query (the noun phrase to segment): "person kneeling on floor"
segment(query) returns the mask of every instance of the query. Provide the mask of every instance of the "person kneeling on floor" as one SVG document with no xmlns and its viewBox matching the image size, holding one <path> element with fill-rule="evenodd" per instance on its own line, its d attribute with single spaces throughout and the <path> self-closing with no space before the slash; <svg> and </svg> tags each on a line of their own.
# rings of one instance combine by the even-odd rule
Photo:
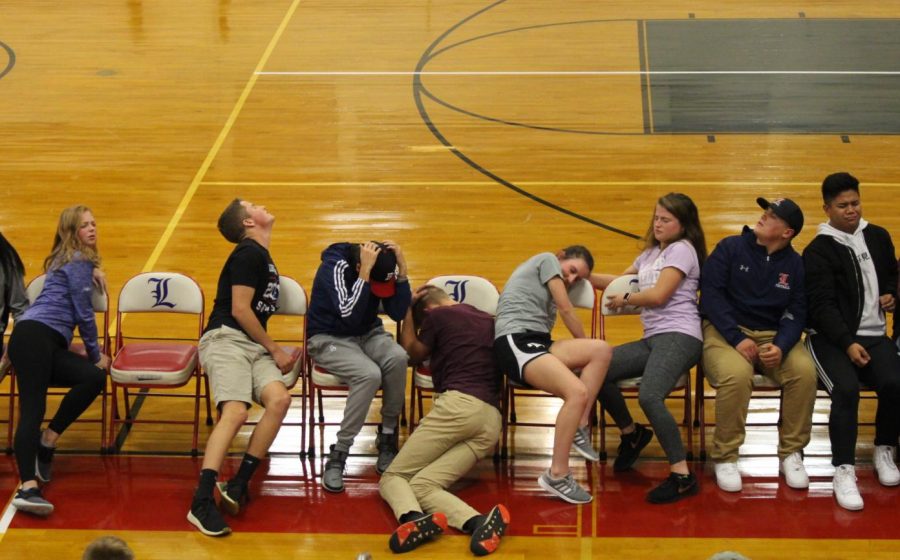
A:
<svg viewBox="0 0 900 560">
<path fill-rule="evenodd" d="M 409 438 L 380 480 L 380 494 L 390 505 L 401 524 L 390 537 L 389 546 L 394 553 L 408 552 L 439 535 L 450 525 L 470 535 L 470 551 L 481 557 L 495 551 L 510 521 L 510 515 L 505 505 L 497 504 L 484 516 L 448 491 L 448 487 L 464 475 L 496 446 L 501 431 L 500 400 L 500 377 L 493 360 L 494 317 L 465 303 L 457 303 L 438 287 L 425 286 L 417 290 L 399 336 L 400 342 L 415 364 L 429 358 L 435 392 L 434 406 Z M 422 325 L 417 336 L 415 325 Z"/>
</svg>

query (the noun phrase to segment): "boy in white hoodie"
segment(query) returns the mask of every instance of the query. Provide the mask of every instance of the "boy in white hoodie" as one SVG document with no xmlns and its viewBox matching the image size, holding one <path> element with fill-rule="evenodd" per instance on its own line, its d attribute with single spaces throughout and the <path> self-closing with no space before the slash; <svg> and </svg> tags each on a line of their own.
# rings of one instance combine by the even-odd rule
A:
<svg viewBox="0 0 900 560">
<path fill-rule="evenodd" d="M 860 382 L 875 390 L 878 397 L 875 440 L 874 465 L 880 483 L 885 486 L 900 485 L 900 476 L 894 458 L 900 432 L 900 359 L 896 347 L 886 335 L 886 313 L 895 311 L 898 275 L 896 256 L 890 236 L 885 229 L 863 220 L 858 180 L 848 173 L 835 173 L 825 178 L 822 187 L 824 210 L 829 222 L 818 225 L 818 234 L 803 253 L 807 282 L 808 324 L 815 332 L 808 337 L 807 342 L 817 367 L 820 379 L 830 394 L 832 400 L 829 427 L 834 467 L 834 494 L 838 504 L 849 510 L 862 510 L 863 502 L 857 487 L 854 467 Z"/>
</svg>

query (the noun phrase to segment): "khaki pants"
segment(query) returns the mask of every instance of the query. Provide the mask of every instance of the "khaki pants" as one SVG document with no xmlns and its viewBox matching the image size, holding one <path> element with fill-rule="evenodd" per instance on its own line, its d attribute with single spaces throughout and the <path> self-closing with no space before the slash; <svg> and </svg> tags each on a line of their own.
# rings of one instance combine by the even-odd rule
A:
<svg viewBox="0 0 900 560">
<path fill-rule="evenodd" d="M 451 390 L 435 396 L 434 406 L 406 442 L 380 480 L 380 493 L 392 509 L 397 519 L 409 511 L 442 512 L 447 516 L 450 525 L 461 530 L 465 522 L 480 513 L 445 489 L 463 476 L 481 459 L 494 449 L 500 435 L 501 419 L 499 409 L 469 395 Z"/>
<path fill-rule="evenodd" d="M 711 458 L 717 462 L 737 462 L 739 449 L 745 438 L 745 425 L 752 388 L 752 376 L 757 372 L 775 380 L 782 388 L 781 424 L 779 428 L 778 456 L 782 460 L 792 453 L 801 451 L 810 441 L 812 414 L 816 396 L 817 379 L 814 364 L 803 344 L 799 342 L 783 357 L 780 367 L 770 370 L 756 370 L 734 347 L 729 344 L 709 321 L 703 321 L 704 342 L 702 363 L 704 372 L 711 384 L 717 386 L 716 401 L 716 425 Z M 777 331 L 754 331 L 741 327 L 742 332 L 757 344 L 771 343 Z"/>
</svg>

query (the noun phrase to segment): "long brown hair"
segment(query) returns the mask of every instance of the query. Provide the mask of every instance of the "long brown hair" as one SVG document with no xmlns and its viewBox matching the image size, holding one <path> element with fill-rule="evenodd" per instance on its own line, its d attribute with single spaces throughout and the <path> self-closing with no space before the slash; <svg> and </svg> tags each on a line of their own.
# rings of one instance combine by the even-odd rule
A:
<svg viewBox="0 0 900 560">
<path fill-rule="evenodd" d="M 699 217 L 698 209 L 690 197 L 684 194 L 672 192 L 660 197 L 657 201 L 658 205 L 664 208 L 677 218 L 683 229 L 683 234 L 679 239 L 687 239 L 693 246 L 697 254 L 699 265 L 702 266 L 707 256 L 705 237 Z M 655 238 L 653 230 L 655 211 L 645 236 L 645 249 L 659 246 L 659 241 Z"/>
<path fill-rule="evenodd" d="M 78 236 L 78 231 L 81 226 L 82 216 L 85 212 L 92 212 L 89 207 L 82 205 L 77 205 L 66 208 L 61 213 L 51 252 L 44 261 L 44 271 L 48 272 L 52 269 L 57 269 L 72 261 L 76 253 L 80 253 L 82 259 L 87 260 L 99 267 L 101 260 L 97 248 L 85 245 Z"/>
</svg>

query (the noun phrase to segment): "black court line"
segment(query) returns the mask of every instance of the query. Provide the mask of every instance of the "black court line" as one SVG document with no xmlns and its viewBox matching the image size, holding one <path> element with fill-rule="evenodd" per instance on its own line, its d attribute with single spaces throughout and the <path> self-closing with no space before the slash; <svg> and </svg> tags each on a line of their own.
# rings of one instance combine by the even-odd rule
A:
<svg viewBox="0 0 900 560">
<path fill-rule="evenodd" d="M 603 23 L 613 23 L 634 22 L 639 21 L 632 18 L 615 18 L 613 19 L 597 19 L 575 20 L 531 25 L 501 30 L 475 36 L 455 43 L 450 44 L 430 54 L 426 62 L 430 62 L 435 58 L 450 50 L 466 44 L 485 39 L 502 35 L 520 32 L 564 26 Z"/>
<path fill-rule="evenodd" d="M 510 126 L 542 131 L 567 133 L 568 134 L 590 135 L 601 136 L 642 136 L 646 132 L 619 132 L 573 129 L 567 128 L 536 125 L 494 117 L 479 113 L 454 105 L 432 93 L 426 86 L 420 85 L 421 93 L 436 103 L 452 111 L 481 120 Z M 645 123 L 650 121 L 645 120 Z"/>
<path fill-rule="evenodd" d="M 573 134 L 607 136 L 641 136 L 646 132 L 619 132 L 576 129 L 536 125 L 489 116 L 459 107 L 435 95 L 423 85 L 421 85 L 424 94 L 434 101 L 448 109 L 477 119 L 515 127 L 551 132 L 557 132 Z M 432 53 L 424 55 L 425 61 L 423 67 L 439 56 L 451 50 L 464 45 L 485 39 L 518 32 L 566 26 L 605 23 L 640 23 L 641 20 L 625 18 L 617 19 L 598 19 L 576 20 L 524 26 L 487 33 L 449 44 Z M 645 80 L 649 89 L 649 76 L 643 75 L 642 84 Z M 642 43 L 638 43 L 643 58 L 644 54 Z M 645 70 L 642 64 L 641 70 Z"/>
<path fill-rule="evenodd" d="M 470 158 L 453 145 L 440 131 L 431 119 L 424 105 L 422 97 L 423 93 L 432 98 L 424 87 L 421 80 L 421 73 L 426 65 L 434 56 L 435 49 L 453 32 L 471 20 L 503 3 L 507 0 L 499 0 L 466 17 L 448 29 L 434 40 L 423 53 L 416 66 L 416 71 L 413 78 L 413 94 L 417 109 L 424 123 L 439 142 L 445 146 L 456 156 L 472 168 L 498 183 L 513 191 L 542 205 L 579 220 L 627 237 L 635 239 L 641 239 L 638 235 L 613 227 L 553 203 L 523 189 L 488 170 Z M 439 52 L 447 52 L 446 48 Z"/>
<path fill-rule="evenodd" d="M 0 41 L 0 48 L 5 50 L 8 56 L 8 61 L 7 65 L 0 73 L 0 79 L 1 79 L 12 70 L 16 62 L 16 58 L 15 53 L 12 48 L 8 45 Z"/>
<path fill-rule="evenodd" d="M 641 78 L 642 112 L 644 127 L 644 134 L 652 134 L 650 111 L 650 92 L 649 75 L 647 74 L 648 66 L 646 56 L 646 51 L 645 20 L 639 20 L 637 25 L 639 58 L 639 68 L 642 73 Z"/>
<path fill-rule="evenodd" d="M 490 116 L 459 107 L 439 97 L 423 85 L 420 79 L 416 80 L 426 96 L 448 109 L 473 118 L 503 125 L 547 132 L 600 136 L 639 136 L 648 134 L 677 136 L 678 135 L 756 135 L 762 132 L 754 130 L 716 130 L 712 129 L 700 131 L 658 130 L 653 125 L 651 100 L 652 92 L 649 62 L 646 58 L 645 48 L 649 39 L 646 29 L 647 20 L 621 19 L 596 19 L 578 20 L 531 25 L 496 31 L 475 36 L 445 46 L 432 52 L 427 51 L 423 57 L 425 64 L 419 64 L 422 68 L 440 55 L 455 48 L 481 40 L 511 33 L 556 27 L 587 24 L 632 22 L 638 25 L 639 40 L 638 45 L 641 69 L 642 110 L 645 110 L 643 132 L 620 132 L 578 129 L 537 125 Z M 852 129 L 844 129 L 838 134 L 848 134 L 866 136 L 893 135 L 898 133 Z M 778 134 L 803 135 L 832 135 L 836 133 L 817 130 L 792 130 L 772 132 Z M 872 18 L 816 18 L 850 22 L 857 21 L 872 21 Z M 796 21 L 796 18 L 752 18 L 758 21 Z M 653 22 L 685 22 L 688 20 L 673 18 L 652 19 Z M 716 21 L 733 22 L 734 18 L 704 18 L 703 22 Z M 450 30 L 452 31 L 475 16 L 471 16 Z M 898 18 L 874 18 L 880 21 L 890 21 Z M 498 2 L 481 11 L 487 11 L 502 2 Z"/>
<path fill-rule="evenodd" d="M 113 449 L 114 454 L 120 452 L 130 431 L 134 423 L 122 423 L 119 433 L 116 436 L 114 442 L 109 442 Z M 130 410 L 130 415 L 129 419 L 133 420 L 137 418 L 139 412 L 146 398 L 146 393 L 149 393 L 149 388 L 140 388 L 131 405 Z"/>
</svg>

